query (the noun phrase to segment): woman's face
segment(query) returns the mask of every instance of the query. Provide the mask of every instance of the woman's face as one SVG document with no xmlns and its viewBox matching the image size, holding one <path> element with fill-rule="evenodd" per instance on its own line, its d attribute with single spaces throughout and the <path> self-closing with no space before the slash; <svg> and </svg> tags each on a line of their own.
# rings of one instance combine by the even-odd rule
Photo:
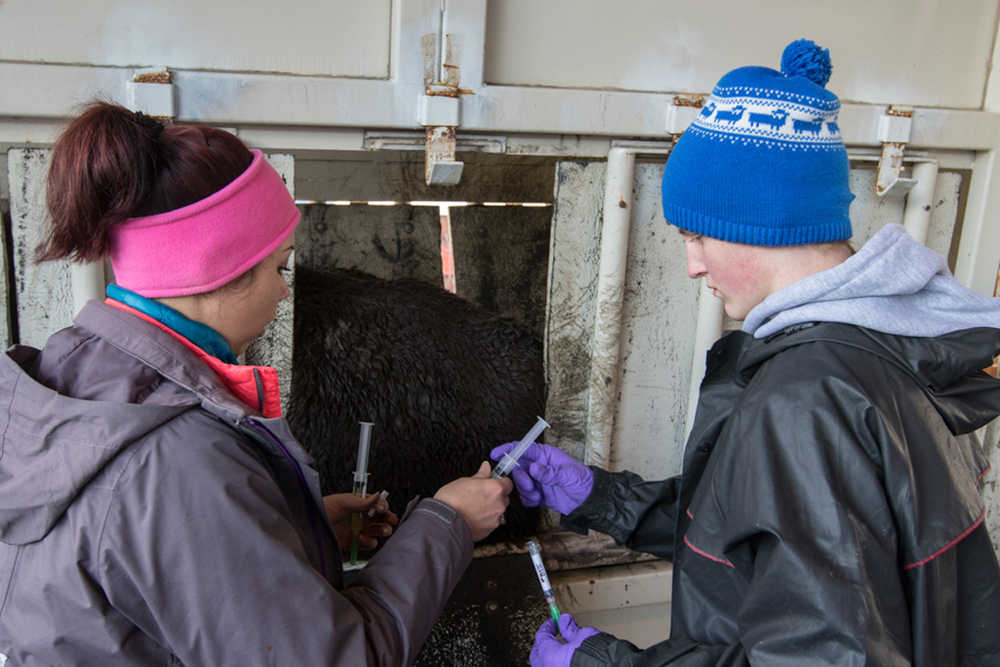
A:
<svg viewBox="0 0 1000 667">
<path fill-rule="evenodd" d="M 222 289 L 219 294 L 219 321 L 213 326 L 229 343 L 234 353 L 238 355 L 245 351 L 251 342 L 262 333 L 275 317 L 278 303 L 291 295 L 284 273 L 289 270 L 293 243 L 291 236 L 273 252 L 253 268 L 247 283 L 234 285 L 231 289 Z"/>
</svg>

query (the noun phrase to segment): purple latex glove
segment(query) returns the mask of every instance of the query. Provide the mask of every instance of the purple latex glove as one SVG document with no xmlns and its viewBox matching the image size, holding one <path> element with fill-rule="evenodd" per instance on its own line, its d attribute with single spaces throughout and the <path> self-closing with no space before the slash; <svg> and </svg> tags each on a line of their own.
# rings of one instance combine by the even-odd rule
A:
<svg viewBox="0 0 1000 667">
<path fill-rule="evenodd" d="M 555 447 L 532 442 L 523 453 L 511 475 L 524 505 L 530 508 L 541 504 L 565 515 L 578 508 L 589 495 L 593 486 L 593 472 L 587 466 Z M 498 460 L 519 443 L 512 442 L 495 447 L 490 454 L 491 458 Z"/>
<path fill-rule="evenodd" d="M 555 622 L 551 619 L 547 619 L 540 627 L 536 634 L 534 644 L 529 657 L 531 667 L 570 667 L 573 653 L 582 643 L 586 639 L 601 632 L 593 627 L 578 627 L 571 614 L 562 613 L 559 619 L 559 631 L 565 643 L 555 634 Z"/>
</svg>

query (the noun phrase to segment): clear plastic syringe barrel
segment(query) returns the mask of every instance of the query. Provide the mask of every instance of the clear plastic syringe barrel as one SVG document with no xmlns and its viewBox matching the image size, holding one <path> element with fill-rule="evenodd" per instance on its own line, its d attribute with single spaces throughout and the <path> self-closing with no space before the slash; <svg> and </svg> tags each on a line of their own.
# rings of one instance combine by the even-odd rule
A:
<svg viewBox="0 0 1000 667">
<path fill-rule="evenodd" d="M 560 611 L 556 603 L 553 591 L 546 572 L 541 556 L 539 545 L 533 540 L 528 540 L 527 546 L 534 568 L 548 606 L 558 634 Z"/>
<path fill-rule="evenodd" d="M 364 496 L 365 495 L 368 476 L 367 469 L 371 434 L 374 424 L 370 422 L 360 422 L 360 431 L 356 469 L 353 476 L 354 486 L 354 493 Z"/>
<path fill-rule="evenodd" d="M 366 496 L 368 475 L 367 470 L 371 432 L 374 424 L 370 422 L 360 422 L 360 430 L 357 463 L 353 476 L 353 484 L 352 493 L 363 498 Z M 350 564 L 354 566 L 357 562 L 360 535 L 365 519 L 359 511 L 351 514 L 351 526 L 352 540 L 350 550 Z"/>
<path fill-rule="evenodd" d="M 494 469 L 492 475 L 493 478 L 507 477 L 517 464 L 518 460 L 524 452 L 535 440 L 542 431 L 546 429 L 549 425 L 543 418 L 538 417 L 536 423 L 515 447 L 503 456 Z"/>
<path fill-rule="evenodd" d="M 554 601 L 554 595 L 541 557 L 539 545 L 535 541 L 531 540 L 527 542 L 527 547 L 540 584 L 544 595 L 550 604 Z"/>
</svg>

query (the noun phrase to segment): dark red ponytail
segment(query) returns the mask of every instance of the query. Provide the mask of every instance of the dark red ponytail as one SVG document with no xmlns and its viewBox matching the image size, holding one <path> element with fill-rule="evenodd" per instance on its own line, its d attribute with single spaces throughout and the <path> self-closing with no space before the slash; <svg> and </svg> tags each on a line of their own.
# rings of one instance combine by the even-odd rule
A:
<svg viewBox="0 0 1000 667">
<path fill-rule="evenodd" d="M 183 207 L 211 195 L 231 182 L 249 166 L 253 155 L 235 135 L 216 128 L 178 125 L 162 126 L 155 120 L 114 104 L 99 101 L 92 103 L 70 123 L 55 144 L 49 169 L 46 200 L 50 216 L 50 224 L 44 239 L 36 249 L 36 261 L 60 259 L 96 261 L 109 253 L 109 228 L 129 218 L 155 214 Z"/>
</svg>

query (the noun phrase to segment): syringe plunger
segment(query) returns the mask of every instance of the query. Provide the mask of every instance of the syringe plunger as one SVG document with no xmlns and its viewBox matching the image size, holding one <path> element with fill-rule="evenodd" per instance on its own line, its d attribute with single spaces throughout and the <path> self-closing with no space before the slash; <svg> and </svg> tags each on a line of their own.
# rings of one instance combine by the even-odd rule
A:
<svg viewBox="0 0 1000 667">
<path fill-rule="evenodd" d="M 353 480 L 356 486 L 359 484 L 366 486 L 368 475 L 367 471 L 371 433 L 374 424 L 370 422 L 360 422 L 360 431 L 357 460 L 357 465 L 353 475 Z"/>
</svg>

